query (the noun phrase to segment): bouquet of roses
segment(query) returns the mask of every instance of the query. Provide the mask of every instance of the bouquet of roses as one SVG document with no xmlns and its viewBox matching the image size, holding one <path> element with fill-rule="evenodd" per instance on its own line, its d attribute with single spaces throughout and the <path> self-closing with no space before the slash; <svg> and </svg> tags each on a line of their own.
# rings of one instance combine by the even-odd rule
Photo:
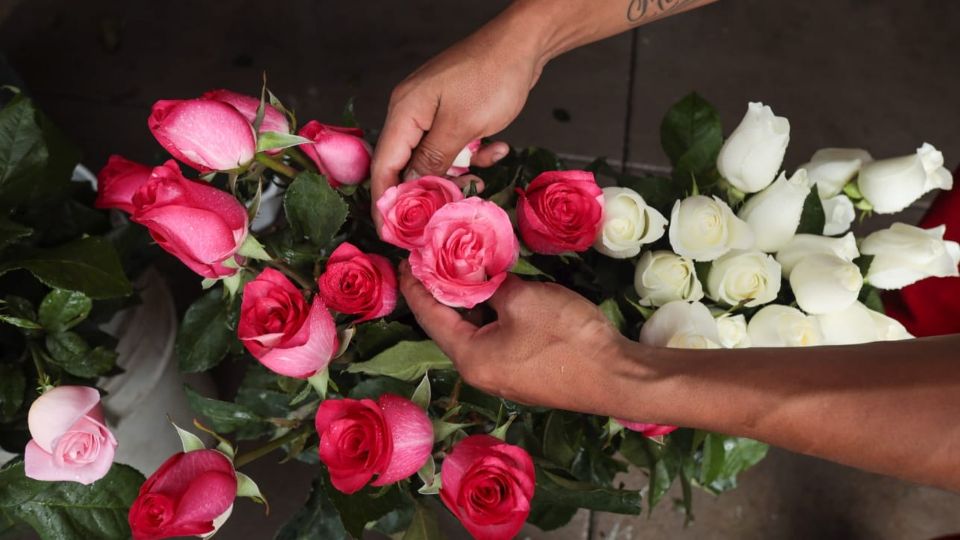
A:
<svg viewBox="0 0 960 540">
<path fill-rule="evenodd" d="M 899 212 L 932 188 L 949 189 L 952 181 L 939 152 L 926 143 L 909 156 L 875 161 L 862 149 L 823 149 L 790 175 L 780 171 L 790 135 L 788 120 L 753 102 L 742 122 L 725 140 L 716 110 L 694 93 L 671 107 L 661 126 L 664 149 L 674 166 L 671 177 L 619 173 L 601 159 L 574 171 L 546 149 L 515 150 L 489 169 L 469 168 L 480 141 L 466 147 L 445 177 L 431 176 L 405 181 L 372 203 L 368 183 L 371 149 L 348 106 L 341 127 L 310 121 L 298 129 L 294 114 L 265 89 L 260 99 L 219 90 L 195 99 L 156 102 L 148 127 L 166 151 L 201 175 L 188 179 L 174 159 L 153 168 L 114 156 L 99 175 L 98 207 L 119 209 L 147 229 L 155 242 L 201 276 L 207 292 L 186 312 L 176 346 L 182 371 L 207 371 L 229 356 L 246 363 L 246 376 L 234 401 L 219 401 L 186 389 L 201 428 L 220 442 L 209 450 L 198 437 L 178 427 L 185 451 L 172 457 L 143 484 L 128 516 L 134 539 L 210 534 L 225 521 L 238 495 L 264 500 L 252 479 L 235 470 L 279 447 L 291 458 L 317 464 L 317 480 L 303 511 L 282 528 L 277 538 L 350 538 L 369 528 L 408 539 L 439 537 L 429 498 L 436 496 L 476 539 L 511 539 L 527 521 L 546 530 L 564 525 L 579 508 L 637 514 L 644 495 L 651 509 L 678 479 L 688 516 L 693 485 L 717 494 L 736 486 L 736 475 L 763 459 L 767 446 L 747 439 L 643 422 L 644 418 L 613 419 L 526 406 L 486 394 L 463 382 L 444 353 L 426 337 L 398 295 L 395 267 L 407 258 L 412 273 L 440 303 L 471 309 L 490 298 L 511 272 L 529 279 L 556 281 L 592 300 L 622 334 L 653 346 L 688 348 L 812 346 L 910 338 L 902 326 L 883 314 L 877 289 L 896 289 L 930 276 L 957 275 L 960 246 L 943 240 L 943 229 L 926 230 L 899 223 L 858 240 L 848 231 L 857 214 Z M 59 386 L 37 399 L 35 409 L 63 394 L 62 407 L 102 449 L 114 443 L 90 390 Z M 107 471 L 96 454 L 65 462 L 57 457 L 63 437 L 39 427 L 26 455 L 26 475 L 46 480 L 71 478 L 33 475 L 36 466 L 90 468 L 85 480 Z M 632 465 L 648 472 L 649 486 L 630 490 L 614 483 Z M 238 454 L 236 441 L 267 438 L 265 446 Z"/>
</svg>

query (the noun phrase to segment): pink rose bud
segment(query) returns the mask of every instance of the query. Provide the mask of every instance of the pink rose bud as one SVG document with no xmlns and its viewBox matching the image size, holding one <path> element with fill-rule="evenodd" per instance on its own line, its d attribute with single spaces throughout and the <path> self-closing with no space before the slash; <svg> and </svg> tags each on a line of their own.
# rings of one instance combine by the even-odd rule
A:
<svg viewBox="0 0 960 540">
<path fill-rule="evenodd" d="M 148 126 L 156 139 L 172 156 L 203 173 L 233 170 L 246 166 L 253 158 L 256 152 L 256 138 L 250 123 L 236 108 L 223 102 L 209 99 L 190 99 L 186 100 L 160 100 L 155 103 L 148 121 Z"/>
<path fill-rule="evenodd" d="M 621 419 L 616 419 L 617 422 L 624 426 L 626 429 L 640 433 L 647 437 L 654 437 L 666 435 L 678 429 L 677 426 L 664 425 L 648 423 L 634 422 L 628 421 Z"/>
<path fill-rule="evenodd" d="M 255 122 L 260 103 L 258 98 L 241 94 L 223 89 L 207 91 L 201 98 L 223 102 L 237 109 L 251 125 Z M 268 132 L 290 133 L 290 127 L 286 116 L 267 101 L 264 110 L 264 115 L 258 132 Z"/>
<path fill-rule="evenodd" d="M 173 455 L 154 472 L 141 487 L 139 493 L 129 512 L 128 519 L 134 540 L 157 540 L 165 538 L 188 536 L 208 536 L 216 531 L 225 521 L 231 511 L 237 492 L 237 479 L 233 464 L 225 455 L 215 450 L 202 449 L 185 453 L 181 452 Z"/>
<path fill-rule="evenodd" d="M 446 173 L 449 176 L 460 176 L 469 172 L 469 168 L 473 157 L 480 148 L 481 144 L 480 139 L 476 139 L 467 144 L 455 158 L 452 164 Z"/>
<path fill-rule="evenodd" d="M 332 485 L 338 490 L 347 494 L 355 493 L 369 483 L 374 486 L 384 486 L 407 478 L 423 467 L 431 453 L 434 441 L 432 424 L 425 411 L 408 399 L 385 393 L 375 402 L 369 399 L 332 399 L 321 402 L 316 415 L 315 424 L 320 440 L 318 451 L 320 459 L 328 468 Z M 370 482 L 375 474 L 377 479 Z"/>
<path fill-rule="evenodd" d="M 326 368 L 338 346 L 337 331 L 332 317 L 321 299 L 317 296 L 309 306 L 300 290 L 278 271 L 268 268 L 244 286 L 238 330 L 238 337 L 251 354 L 270 370 L 281 375 L 305 379 Z"/>
<path fill-rule="evenodd" d="M 247 212 L 241 203 L 229 194 L 205 183 L 189 180 L 182 175 L 176 162 L 169 160 L 164 164 L 153 169 L 149 179 L 137 190 L 132 199 L 133 209 L 131 220 L 147 227 L 153 239 L 164 249 L 179 259 L 192 270 L 204 277 L 214 279 L 235 274 L 236 269 L 223 264 L 232 259 L 246 238 L 248 222 Z"/>
<path fill-rule="evenodd" d="M 108 159 L 107 163 L 97 175 L 97 196 L 95 202 L 95 208 L 117 208 L 129 214 L 133 212 L 132 196 L 149 178 L 153 168 L 127 159 L 118 155 L 111 155 Z"/>
<path fill-rule="evenodd" d="M 412 273 L 439 302 L 449 306 L 471 308 L 493 295 L 517 260 L 519 253 L 519 245 L 508 216 L 504 210 L 495 204 L 475 197 L 447 204 L 434 213 L 424 231 L 424 246 L 410 253 L 409 260 Z"/>
<path fill-rule="evenodd" d="M 26 445 L 24 459 L 26 477 L 43 481 L 70 481 L 88 485 L 98 480 L 107 474 L 113 462 L 117 441 L 105 425 L 99 392 L 94 388 L 82 386 L 60 386 L 47 391 L 35 400 L 28 413 L 28 427 L 32 438 Z"/>
<path fill-rule="evenodd" d="M 533 252 L 552 255 L 566 252 L 581 252 L 587 250 L 595 241 L 603 222 L 603 196 L 601 188 L 597 185 L 593 174 L 585 171 L 547 171 L 538 176 L 523 190 L 518 190 L 519 198 L 516 209 L 518 225 L 522 239 Z"/>
<path fill-rule="evenodd" d="M 504 442 L 488 435 L 472 435 L 460 441 L 442 463 L 440 497 L 447 508 L 453 513 L 476 540 L 510 540 L 520 531 L 530 512 L 530 502 L 535 492 L 535 472 L 532 460 L 528 453 L 521 448 Z"/>
<path fill-rule="evenodd" d="M 377 202 L 377 209 L 383 219 L 380 234 L 384 241 L 405 249 L 412 250 L 422 246 L 424 242 L 423 235 L 424 229 L 434 213 L 446 204 L 463 200 L 463 194 L 459 187 L 453 182 L 444 178 L 433 176 L 427 176 L 404 182 L 387 190 Z"/>
<path fill-rule="evenodd" d="M 334 187 L 359 184 L 369 177 L 372 150 L 369 144 L 362 138 L 364 132 L 359 129 L 334 126 L 322 124 L 316 121 L 309 121 L 297 134 L 315 142 L 311 144 L 304 144 L 299 146 L 316 165 L 320 172 L 327 177 L 328 182 Z"/>
<path fill-rule="evenodd" d="M 341 313 L 360 316 L 356 323 L 388 315 L 394 309 L 397 299 L 397 283 L 395 271 L 387 258 L 374 254 L 365 254 L 348 242 L 344 242 L 334 250 L 327 262 L 325 271 L 318 279 L 319 293 L 328 307 Z"/>
</svg>

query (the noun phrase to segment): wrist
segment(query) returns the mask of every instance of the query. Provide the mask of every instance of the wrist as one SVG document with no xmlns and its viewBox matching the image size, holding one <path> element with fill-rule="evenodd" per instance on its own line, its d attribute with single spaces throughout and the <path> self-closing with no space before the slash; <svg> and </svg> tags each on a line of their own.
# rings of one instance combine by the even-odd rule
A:
<svg viewBox="0 0 960 540">
<path fill-rule="evenodd" d="M 553 9 L 545 8 L 543 0 L 515 0 L 489 24 L 497 35 L 502 36 L 504 42 L 511 50 L 530 62 L 535 72 L 539 74 L 547 63 L 567 49 L 561 49 L 561 40 L 558 31 L 562 26 L 557 20 Z"/>
</svg>

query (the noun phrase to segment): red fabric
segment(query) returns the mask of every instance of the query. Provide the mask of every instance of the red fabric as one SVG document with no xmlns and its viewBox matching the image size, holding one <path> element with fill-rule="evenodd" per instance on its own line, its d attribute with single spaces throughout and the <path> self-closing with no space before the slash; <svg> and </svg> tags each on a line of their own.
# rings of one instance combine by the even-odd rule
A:
<svg viewBox="0 0 960 540">
<path fill-rule="evenodd" d="M 919 337 L 960 333 L 960 277 L 934 278 L 922 280 L 899 291 L 892 291 L 884 295 L 884 306 L 888 314 L 899 321 L 914 335 Z M 954 172 L 955 189 L 941 192 L 919 224 L 921 228 L 930 228 L 946 224 L 945 240 L 960 241 L 960 181 L 960 167 Z"/>
</svg>

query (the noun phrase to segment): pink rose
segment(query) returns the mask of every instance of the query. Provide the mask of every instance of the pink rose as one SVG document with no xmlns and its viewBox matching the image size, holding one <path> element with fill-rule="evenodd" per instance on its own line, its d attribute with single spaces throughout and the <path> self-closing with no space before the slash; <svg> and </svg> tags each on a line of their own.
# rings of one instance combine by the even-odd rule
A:
<svg viewBox="0 0 960 540">
<path fill-rule="evenodd" d="M 82 386 L 59 386 L 44 393 L 33 402 L 28 414 L 28 427 L 32 438 L 26 445 L 24 459 L 26 477 L 43 481 L 71 481 L 89 485 L 106 475 L 113 462 L 117 441 L 105 425 L 99 392 L 94 388 Z"/>
<path fill-rule="evenodd" d="M 332 317 L 321 299 L 317 296 L 309 307 L 300 290 L 278 271 L 268 268 L 244 286 L 238 330 L 238 337 L 251 354 L 270 370 L 282 375 L 305 379 L 326 368 L 338 346 L 337 331 Z"/>
<path fill-rule="evenodd" d="M 533 252 L 553 255 L 565 252 L 581 252 L 586 250 L 594 243 L 603 221 L 603 194 L 592 173 L 584 171 L 547 171 L 538 176 L 523 190 L 518 190 L 517 217 L 518 225 L 522 239 Z"/>
<path fill-rule="evenodd" d="M 440 498 L 449 510 L 456 516 L 476 540 L 510 540 L 520 531 L 530 512 L 530 502 L 535 492 L 535 473 L 532 459 L 525 450 L 487 435 L 473 435 L 462 440 L 442 462 Z"/>
<path fill-rule="evenodd" d="M 97 175 L 97 196 L 95 202 L 95 208 L 116 208 L 128 213 L 133 213 L 132 196 L 151 176 L 152 167 L 135 162 L 118 155 L 111 155 L 108 159 L 107 163 Z"/>
<path fill-rule="evenodd" d="M 209 535 L 225 522 L 231 511 L 237 492 L 237 480 L 232 461 L 216 450 L 202 449 L 185 453 L 181 452 L 173 455 L 158 468 L 143 484 L 128 514 L 128 519 L 134 540 L 156 540 L 173 537 Z"/>
<path fill-rule="evenodd" d="M 251 125 L 255 122 L 260 103 L 258 98 L 241 94 L 223 89 L 209 91 L 203 94 L 202 98 L 226 103 L 239 111 Z M 290 133 L 290 126 L 285 115 L 267 102 L 264 109 L 264 115 L 258 132 L 268 132 Z"/>
<path fill-rule="evenodd" d="M 411 250 L 422 246 L 424 242 L 423 235 L 424 229 L 435 212 L 448 203 L 460 201 L 464 198 L 461 190 L 455 183 L 444 178 L 433 176 L 427 176 L 404 182 L 387 190 L 377 202 L 377 209 L 383 219 L 380 234 L 383 240 L 399 247 Z"/>
<path fill-rule="evenodd" d="M 321 402 L 316 415 L 315 426 L 320 439 L 318 453 L 329 472 L 332 485 L 338 490 L 347 494 L 355 493 L 369 483 L 375 486 L 384 486 L 407 478 L 423 467 L 430 455 L 434 441 L 432 424 L 425 411 L 408 399 L 385 393 L 375 402 L 369 399 L 332 399 Z M 370 482 L 375 474 L 377 479 Z"/>
<path fill-rule="evenodd" d="M 248 216 L 245 207 L 229 194 L 205 183 L 189 180 L 182 175 L 176 162 L 170 160 L 153 170 L 149 178 L 135 193 L 132 199 L 133 212 L 130 219 L 147 227 L 153 239 L 164 249 L 179 259 L 192 270 L 204 277 L 214 279 L 234 274 L 237 270 L 223 264 L 232 259 L 247 237 Z"/>
<path fill-rule="evenodd" d="M 445 205 L 434 214 L 424 230 L 424 246 L 411 252 L 409 259 L 412 273 L 438 301 L 449 306 L 471 308 L 492 296 L 518 259 L 519 245 L 506 212 L 494 203 L 472 197 Z"/>
<path fill-rule="evenodd" d="M 313 140 L 314 144 L 304 144 L 299 146 L 316 165 L 322 174 L 326 176 L 329 183 L 334 187 L 359 184 L 369 176 L 372 150 L 369 144 L 362 138 L 364 132 L 359 129 L 334 126 L 322 124 L 316 121 L 310 121 L 300 129 L 298 135 Z"/>
<path fill-rule="evenodd" d="M 476 139 L 467 144 L 455 158 L 452 164 L 446 173 L 449 176 L 460 176 L 469 172 L 469 168 L 473 157 L 477 152 L 481 145 L 481 141 Z"/>
<path fill-rule="evenodd" d="M 615 420 L 626 428 L 626 429 L 640 433 L 647 437 L 654 437 L 666 435 L 678 429 L 677 426 L 664 425 L 648 423 L 634 422 L 619 419 Z"/>
<path fill-rule="evenodd" d="M 347 241 L 337 247 L 329 258 L 324 272 L 318 279 L 319 293 L 329 308 L 344 314 L 361 315 L 356 323 L 388 315 L 394 309 L 397 299 L 397 283 L 395 271 L 387 258 L 374 254 L 365 254 Z"/>
<path fill-rule="evenodd" d="M 256 150 L 256 138 L 250 123 L 236 108 L 223 102 L 210 99 L 190 99 L 186 100 L 160 100 L 155 103 L 148 121 L 148 126 L 156 139 L 174 157 L 203 173 L 233 170 L 246 166 L 254 157 Z"/>
</svg>

